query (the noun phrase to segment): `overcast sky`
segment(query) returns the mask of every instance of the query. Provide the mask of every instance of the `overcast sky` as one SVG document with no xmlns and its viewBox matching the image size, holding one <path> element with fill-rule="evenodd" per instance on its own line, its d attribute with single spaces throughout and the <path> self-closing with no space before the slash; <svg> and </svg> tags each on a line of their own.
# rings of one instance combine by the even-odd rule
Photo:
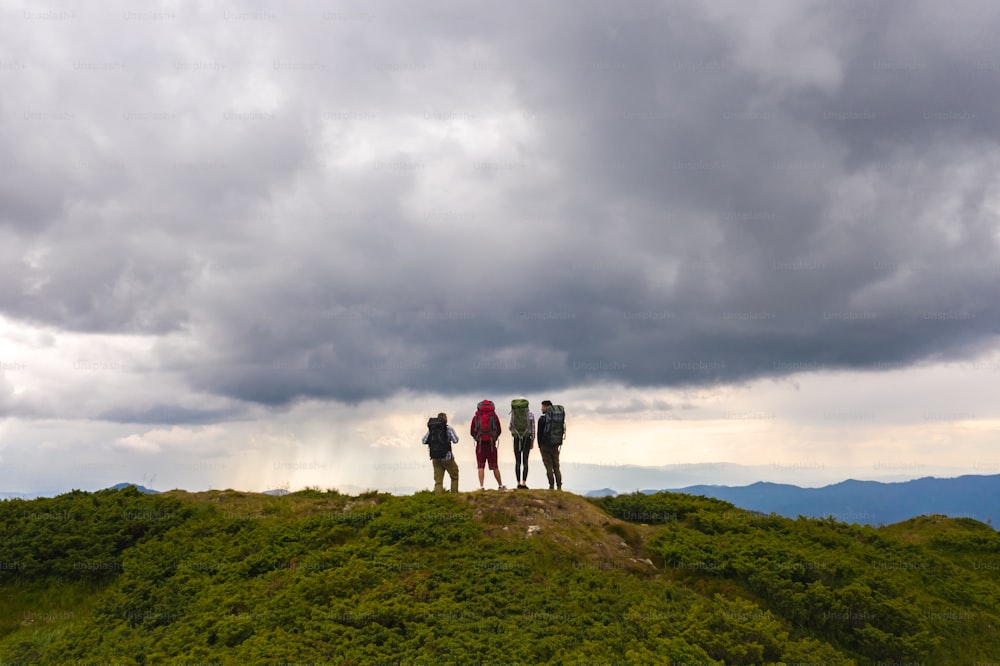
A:
<svg viewBox="0 0 1000 666">
<path fill-rule="evenodd" d="M 564 460 L 609 467 L 725 462 L 769 465 L 775 481 L 803 469 L 834 481 L 846 467 L 868 477 L 1000 473 L 997 408 L 1000 259 L 1000 5 L 990 0 L 771 1 L 393 2 L 34 3 L 0 2 L 0 492 L 97 487 L 124 480 L 165 488 L 317 486 L 427 488 L 431 471 L 419 439 L 428 415 L 446 410 L 463 436 L 477 400 L 489 396 L 505 409 L 516 395 L 565 403 L 571 424 Z M 470 489 L 475 461 L 468 447 L 458 456 Z"/>
</svg>

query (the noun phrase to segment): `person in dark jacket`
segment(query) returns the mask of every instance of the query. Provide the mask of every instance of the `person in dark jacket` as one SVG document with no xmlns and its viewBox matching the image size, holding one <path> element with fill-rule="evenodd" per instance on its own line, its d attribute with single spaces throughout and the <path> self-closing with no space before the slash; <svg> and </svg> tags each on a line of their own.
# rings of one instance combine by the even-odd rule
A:
<svg viewBox="0 0 1000 666">
<path fill-rule="evenodd" d="M 562 489 L 562 478 L 559 459 L 560 448 L 563 441 L 552 442 L 547 425 L 548 417 L 546 413 L 552 405 L 552 401 L 544 400 L 541 404 L 542 414 L 539 418 L 536 430 L 536 439 L 541 457 L 546 471 L 549 489 Z"/>
</svg>

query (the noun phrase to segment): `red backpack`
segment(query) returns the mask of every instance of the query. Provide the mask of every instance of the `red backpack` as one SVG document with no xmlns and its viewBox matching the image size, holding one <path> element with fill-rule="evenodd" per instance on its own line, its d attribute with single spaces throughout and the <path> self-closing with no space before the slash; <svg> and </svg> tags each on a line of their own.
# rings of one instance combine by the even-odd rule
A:
<svg viewBox="0 0 1000 666">
<path fill-rule="evenodd" d="M 483 400 L 477 404 L 477 410 L 473 420 L 470 433 L 477 442 L 493 442 L 499 433 L 499 422 L 496 416 L 494 403 L 489 400 Z"/>
</svg>

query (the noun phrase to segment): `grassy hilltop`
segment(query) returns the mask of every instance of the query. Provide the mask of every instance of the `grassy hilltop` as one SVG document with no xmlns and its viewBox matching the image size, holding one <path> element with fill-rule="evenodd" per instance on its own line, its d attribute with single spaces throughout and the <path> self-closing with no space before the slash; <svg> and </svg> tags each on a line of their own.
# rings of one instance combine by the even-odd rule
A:
<svg viewBox="0 0 1000 666">
<path fill-rule="evenodd" d="M 566 493 L 534 491 L 395 496 L 372 492 L 354 497 L 312 489 L 280 497 L 230 491 L 149 495 L 128 489 L 0 502 L 0 664 L 771 664 L 980 664 L 998 660 L 1000 648 L 1000 534 L 971 519 L 924 517 L 878 529 L 831 521 L 755 515 L 718 500 L 667 493 L 590 500 Z"/>
</svg>

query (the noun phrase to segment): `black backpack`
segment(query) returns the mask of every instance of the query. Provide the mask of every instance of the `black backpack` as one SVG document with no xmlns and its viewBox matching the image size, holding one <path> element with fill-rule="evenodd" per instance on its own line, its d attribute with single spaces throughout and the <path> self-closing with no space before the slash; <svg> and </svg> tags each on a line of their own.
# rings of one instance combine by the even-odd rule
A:
<svg viewBox="0 0 1000 666">
<path fill-rule="evenodd" d="M 546 422 L 545 426 L 549 447 L 557 447 L 562 445 L 565 437 L 565 411 L 562 405 L 551 405 L 546 412 Z"/>
<path fill-rule="evenodd" d="M 438 417 L 433 417 L 428 420 L 427 426 L 429 433 L 427 439 L 427 444 L 429 448 L 429 455 L 431 459 L 439 460 L 444 459 L 451 450 L 451 442 L 448 434 L 446 422 Z"/>
</svg>

